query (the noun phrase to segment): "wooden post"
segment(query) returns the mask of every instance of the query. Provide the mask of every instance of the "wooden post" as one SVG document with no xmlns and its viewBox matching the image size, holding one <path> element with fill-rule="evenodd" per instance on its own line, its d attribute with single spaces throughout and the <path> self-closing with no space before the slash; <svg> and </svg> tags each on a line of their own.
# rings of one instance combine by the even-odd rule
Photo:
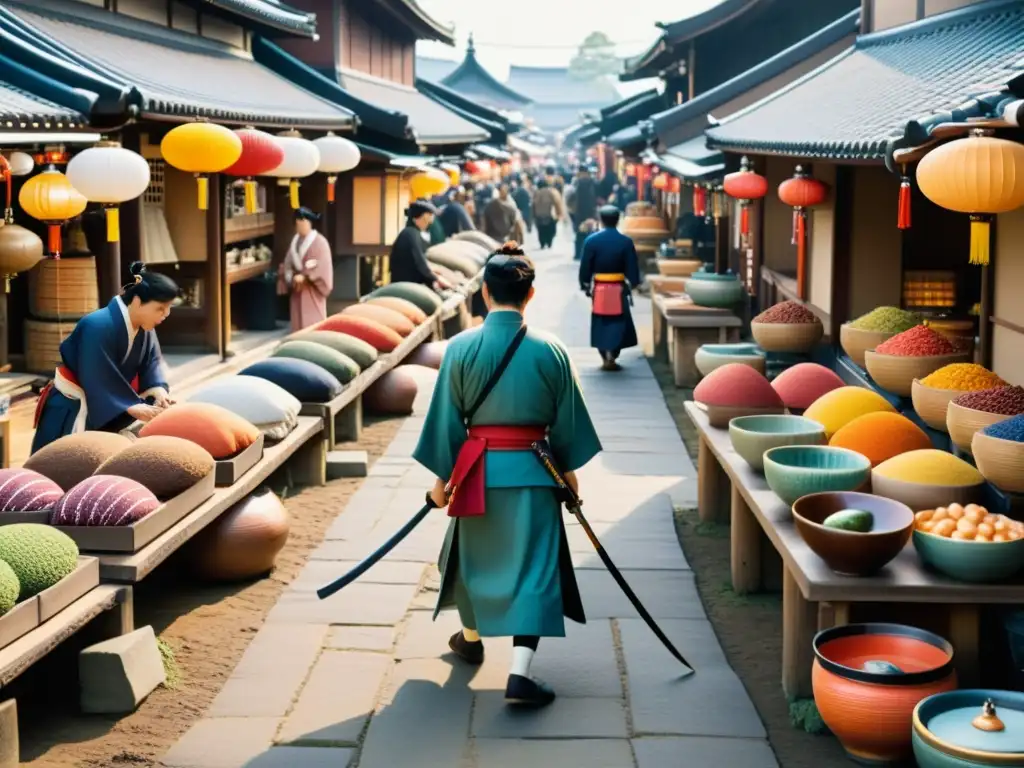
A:
<svg viewBox="0 0 1024 768">
<path fill-rule="evenodd" d="M 99 286 L 100 297 L 100 306 L 104 306 L 115 296 L 120 295 L 121 287 L 122 264 L 121 257 L 121 242 L 107 242 L 103 269 L 98 271 L 104 283 Z"/>
<path fill-rule="evenodd" d="M 699 445 L 698 462 L 698 511 L 701 522 L 719 523 L 724 521 L 729 490 L 729 478 L 721 467 L 705 437 L 701 436 Z"/>
<path fill-rule="evenodd" d="M 224 295 L 228 289 L 224 264 L 225 257 L 223 243 L 223 188 L 220 174 L 213 174 L 209 177 L 208 186 L 209 201 L 206 216 L 206 244 L 207 254 L 206 277 L 202 300 L 206 307 L 206 346 L 223 358 L 227 357 L 230 340 L 230 317 L 229 296 Z"/>
<path fill-rule="evenodd" d="M 803 596 L 789 569 L 784 566 L 783 585 L 783 638 L 782 683 L 783 689 L 789 700 L 812 697 L 811 671 L 814 657 L 812 645 L 818 618 L 816 605 L 807 601 Z"/>
<path fill-rule="evenodd" d="M 980 677 L 979 639 L 980 625 L 980 613 L 977 603 L 950 604 L 949 611 L 949 620 L 948 641 L 956 648 L 955 663 L 959 686 L 969 688 L 977 685 Z"/>
<path fill-rule="evenodd" d="M 740 595 L 761 591 L 761 546 L 762 530 L 754 514 L 743 497 L 737 485 L 733 484 L 731 491 L 730 515 L 731 519 L 730 538 L 730 561 L 733 591 Z"/>
<path fill-rule="evenodd" d="M 20 764 L 20 753 L 17 710 L 16 702 L 13 698 L 0 703 L 0 768 L 18 768 Z"/>
</svg>

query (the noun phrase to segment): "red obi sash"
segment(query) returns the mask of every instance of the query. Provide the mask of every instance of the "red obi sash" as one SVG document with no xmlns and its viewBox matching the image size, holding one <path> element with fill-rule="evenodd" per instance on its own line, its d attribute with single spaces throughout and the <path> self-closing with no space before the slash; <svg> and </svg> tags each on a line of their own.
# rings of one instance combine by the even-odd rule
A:
<svg viewBox="0 0 1024 768">
<path fill-rule="evenodd" d="M 617 317 L 623 315 L 623 297 L 626 278 L 624 274 L 603 273 L 594 275 L 594 284 L 592 292 L 592 313 L 598 316 Z"/>
<path fill-rule="evenodd" d="M 40 392 L 34 415 L 33 428 L 37 428 L 46 402 L 55 387 L 55 382 L 58 377 L 64 380 L 71 388 L 84 392 L 76 375 L 66 365 L 60 365 L 55 372 L 55 379 L 47 383 Z M 140 384 L 139 377 L 137 374 L 131 381 L 131 388 L 138 394 L 140 390 Z"/>
<path fill-rule="evenodd" d="M 482 516 L 485 511 L 485 455 L 487 451 L 530 451 L 532 443 L 546 438 L 546 428 L 535 426 L 471 426 L 468 431 L 468 437 L 459 452 L 448 486 L 450 497 L 448 513 L 452 517 L 465 517 Z"/>
</svg>

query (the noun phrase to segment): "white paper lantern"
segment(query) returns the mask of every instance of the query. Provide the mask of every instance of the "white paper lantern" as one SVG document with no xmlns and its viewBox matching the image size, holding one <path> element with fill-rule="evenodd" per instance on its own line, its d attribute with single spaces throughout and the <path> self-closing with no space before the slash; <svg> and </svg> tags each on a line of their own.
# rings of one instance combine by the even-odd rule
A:
<svg viewBox="0 0 1024 768">
<path fill-rule="evenodd" d="M 117 142 L 102 142 L 75 155 L 67 165 L 66 176 L 73 187 L 89 201 L 104 204 L 107 218 L 107 240 L 116 243 L 119 239 L 119 213 L 118 204 L 137 198 L 145 192 L 150 182 L 150 170 L 148 162 L 140 155 L 124 148 Z"/>
<path fill-rule="evenodd" d="M 335 203 L 335 187 L 337 174 L 345 172 L 357 167 L 361 159 L 361 154 L 357 145 L 348 139 L 336 135 L 330 131 L 326 135 L 313 141 L 320 152 L 320 162 L 318 170 L 323 173 L 327 174 L 327 203 Z"/>
<path fill-rule="evenodd" d="M 308 177 L 317 172 L 320 164 L 320 151 L 314 143 L 301 137 L 297 132 L 292 131 L 275 137 L 284 154 L 281 164 L 266 175 L 288 180 L 291 206 L 296 210 L 299 206 L 299 183 L 297 179 Z"/>
<path fill-rule="evenodd" d="M 34 168 L 35 164 L 32 156 L 27 153 L 19 151 L 9 153 L 8 159 L 12 176 L 25 176 L 31 173 Z"/>
</svg>

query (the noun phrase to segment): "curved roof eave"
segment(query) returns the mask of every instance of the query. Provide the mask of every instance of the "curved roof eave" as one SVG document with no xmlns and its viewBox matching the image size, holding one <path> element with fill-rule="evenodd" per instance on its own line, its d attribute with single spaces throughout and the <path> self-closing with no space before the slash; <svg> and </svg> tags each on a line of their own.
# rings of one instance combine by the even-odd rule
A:
<svg viewBox="0 0 1024 768">
<path fill-rule="evenodd" d="M 418 39 L 435 40 L 450 45 L 455 45 L 455 38 L 454 29 L 443 24 L 436 20 L 420 7 L 415 0 L 376 0 L 377 5 L 398 20 L 404 23 L 418 33 Z"/>
<path fill-rule="evenodd" d="M 663 30 L 666 41 L 671 45 L 684 42 L 711 31 L 725 24 L 749 10 L 763 0 L 723 0 L 719 4 L 693 16 L 669 23 L 660 22 L 655 25 Z"/>
<path fill-rule="evenodd" d="M 440 80 L 440 85 L 450 87 L 462 77 L 471 76 L 479 77 L 491 88 L 506 98 L 521 106 L 526 106 L 532 103 L 530 99 L 498 80 L 485 69 L 479 62 L 472 51 L 468 51 L 466 56 L 460 64 L 450 73 Z"/>
<path fill-rule="evenodd" d="M 309 38 L 317 38 L 317 17 L 315 13 L 310 13 L 275 0 L 192 0 L 194 4 L 211 6 L 226 13 L 252 21 L 271 30 L 280 31 Z"/>
</svg>

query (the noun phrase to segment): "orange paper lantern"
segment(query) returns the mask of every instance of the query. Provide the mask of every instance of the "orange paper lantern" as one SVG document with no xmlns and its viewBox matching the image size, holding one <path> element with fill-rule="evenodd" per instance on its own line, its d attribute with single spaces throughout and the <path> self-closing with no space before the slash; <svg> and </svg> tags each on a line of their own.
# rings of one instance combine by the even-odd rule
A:
<svg viewBox="0 0 1024 768">
<path fill-rule="evenodd" d="M 76 190 L 66 176 L 56 169 L 51 168 L 29 179 L 23 186 L 19 195 L 19 202 L 22 208 L 27 214 L 48 225 L 48 250 L 55 259 L 59 259 L 61 248 L 61 227 L 64 222 L 81 214 L 85 209 L 87 202 L 86 198 Z"/>
<path fill-rule="evenodd" d="M 794 208 L 793 235 L 792 241 L 797 247 L 797 292 L 801 300 L 807 300 L 806 289 L 806 215 L 807 209 L 823 203 L 828 195 L 829 186 L 806 173 L 802 166 L 797 166 L 793 177 L 781 183 L 778 189 L 778 194 L 781 201 Z"/>
<path fill-rule="evenodd" d="M 668 188 L 668 180 L 667 175 L 662 173 L 655 176 L 652 182 L 653 189 L 664 191 Z"/>
<path fill-rule="evenodd" d="M 740 201 L 741 210 L 740 223 L 741 236 L 744 248 L 748 246 L 749 232 L 749 205 L 752 200 L 763 198 L 767 194 L 768 188 L 768 183 L 766 178 L 754 172 L 747 157 L 741 158 L 741 169 L 737 172 L 726 175 L 723 181 L 723 188 L 726 194 Z"/>
</svg>

